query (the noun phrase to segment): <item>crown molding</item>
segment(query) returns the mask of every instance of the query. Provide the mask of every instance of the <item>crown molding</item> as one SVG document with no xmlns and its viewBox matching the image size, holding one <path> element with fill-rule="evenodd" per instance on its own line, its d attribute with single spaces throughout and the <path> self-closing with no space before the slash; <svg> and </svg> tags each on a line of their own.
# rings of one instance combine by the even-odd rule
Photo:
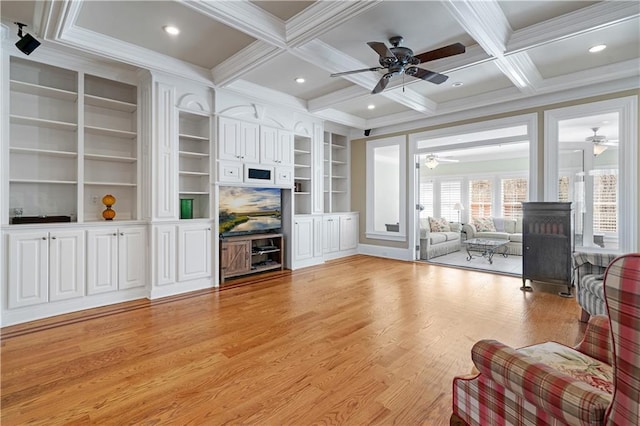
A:
<svg viewBox="0 0 640 426">
<path fill-rule="evenodd" d="M 296 97 L 284 94 L 281 92 L 277 91 L 243 80 L 237 80 L 224 87 L 228 90 L 259 101 L 280 107 L 288 108 L 300 112 L 308 112 L 306 103 L 307 102 Z"/>
<path fill-rule="evenodd" d="M 254 69 L 269 60 L 274 58 L 283 53 L 283 50 L 264 41 L 257 40 L 211 70 L 211 74 L 214 82 L 217 86 L 223 87 L 237 80 L 241 79 L 244 74 Z"/>
<path fill-rule="evenodd" d="M 510 54 L 578 35 L 594 31 L 632 19 L 640 16 L 640 3 L 630 2 L 606 1 L 542 22 L 514 32 L 507 44 L 507 53 Z"/>
</svg>

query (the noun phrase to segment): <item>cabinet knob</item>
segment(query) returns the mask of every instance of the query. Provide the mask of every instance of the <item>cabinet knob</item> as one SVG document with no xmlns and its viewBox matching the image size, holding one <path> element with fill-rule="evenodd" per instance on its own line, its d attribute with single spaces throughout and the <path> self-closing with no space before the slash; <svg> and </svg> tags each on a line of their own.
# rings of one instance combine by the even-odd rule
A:
<svg viewBox="0 0 640 426">
<path fill-rule="evenodd" d="M 47 237 L 42 237 L 42 240 L 47 240 Z"/>
<path fill-rule="evenodd" d="M 124 233 L 122 232 L 119 234 L 122 236 L 124 236 Z"/>
<path fill-rule="evenodd" d="M 116 236 L 117 236 L 117 233 L 114 233 L 111 235 Z"/>
<path fill-rule="evenodd" d="M 208 231 L 212 231 L 211 230 L 210 226 L 209 228 L 207 228 Z"/>
<path fill-rule="evenodd" d="M 54 240 L 57 238 L 54 236 L 52 236 L 51 239 Z"/>
</svg>

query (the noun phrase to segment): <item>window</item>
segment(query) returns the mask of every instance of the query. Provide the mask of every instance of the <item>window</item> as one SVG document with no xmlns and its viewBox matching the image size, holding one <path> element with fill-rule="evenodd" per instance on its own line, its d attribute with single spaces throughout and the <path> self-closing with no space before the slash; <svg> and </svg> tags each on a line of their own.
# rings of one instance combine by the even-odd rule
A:
<svg viewBox="0 0 640 426">
<path fill-rule="evenodd" d="M 613 170 L 600 171 L 594 176 L 593 195 L 594 214 L 593 215 L 593 227 L 594 233 L 603 234 L 617 233 L 618 229 L 617 224 L 617 171 Z"/>
<path fill-rule="evenodd" d="M 570 200 L 570 180 L 568 176 L 563 176 L 559 178 L 558 199 L 561 202 L 569 202 Z"/>
<path fill-rule="evenodd" d="M 528 182 L 526 178 L 513 178 L 509 179 L 501 179 L 502 189 L 502 214 L 504 218 L 522 218 L 522 205 L 521 203 L 527 200 L 528 188 Z"/>
<path fill-rule="evenodd" d="M 461 202 L 461 181 L 442 181 L 440 189 L 440 217 L 444 218 L 452 222 L 458 221 L 458 211 L 453 209 L 454 205 Z"/>
<path fill-rule="evenodd" d="M 482 179 L 478 180 L 469 180 L 469 206 L 470 218 L 475 217 L 490 217 L 492 214 L 492 189 L 491 180 L 487 179 Z"/>
</svg>

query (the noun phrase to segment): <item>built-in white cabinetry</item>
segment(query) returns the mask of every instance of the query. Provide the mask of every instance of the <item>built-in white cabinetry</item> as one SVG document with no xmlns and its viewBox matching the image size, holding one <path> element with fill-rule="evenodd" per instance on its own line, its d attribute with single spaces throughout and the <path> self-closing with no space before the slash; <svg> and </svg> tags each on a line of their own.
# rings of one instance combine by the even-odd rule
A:
<svg viewBox="0 0 640 426">
<path fill-rule="evenodd" d="M 240 161 L 252 163 L 260 163 L 260 138 L 259 125 L 257 124 L 226 117 L 219 117 L 218 124 L 219 131 L 218 156 L 219 160 L 225 160 Z"/>
<path fill-rule="evenodd" d="M 184 281 L 202 278 L 211 278 L 212 249 L 211 251 L 212 243 L 211 241 L 212 231 L 211 225 L 206 222 L 201 224 L 187 225 L 180 225 L 178 228 L 178 281 Z"/>
<path fill-rule="evenodd" d="M 146 259 L 146 229 L 142 227 L 132 227 L 126 228 L 111 227 L 107 228 L 87 230 L 87 294 L 96 294 L 139 287 L 143 287 L 145 283 Z"/>
<path fill-rule="evenodd" d="M 138 173 L 137 114 L 137 86 L 16 57 L 10 57 L 9 136 L 9 211 L 6 217 L 25 216 L 68 216 L 70 221 L 86 222 L 102 220 L 101 212 L 105 209 L 100 200 L 106 193 L 116 196 L 117 204 L 114 208 L 117 220 L 130 220 L 138 217 L 137 194 L 139 177 Z"/>
<path fill-rule="evenodd" d="M 279 166 L 291 166 L 293 162 L 293 133 L 281 129 L 277 129 L 265 126 L 260 126 L 260 163 L 265 164 Z"/>
<path fill-rule="evenodd" d="M 356 253 L 358 242 L 358 213 L 343 213 L 341 214 L 326 214 L 323 218 L 323 254 L 326 259 L 334 258 Z"/>
<path fill-rule="evenodd" d="M 322 263 L 323 259 L 323 217 L 319 215 L 299 215 L 294 217 L 293 236 L 293 269 Z"/>
<path fill-rule="evenodd" d="M 294 203 L 296 215 L 303 214 L 308 214 L 312 213 L 312 194 L 313 190 L 312 185 L 313 172 L 312 167 L 312 151 L 313 153 L 312 138 L 296 135 L 294 139 L 294 194 L 295 198 Z"/>
<path fill-rule="evenodd" d="M 85 247 L 84 232 L 80 230 L 37 230 L 25 232 L 15 232 L 8 235 L 8 307 L 10 309 L 80 297 L 84 296 L 85 286 Z"/>
<path fill-rule="evenodd" d="M 180 219 L 210 218 L 210 190 L 211 186 L 210 171 L 210 116 L 184 111 L 179 111 L 179 193 L 181 214 Z"/>
<path fill-rule="evenodd" d="M 350 197 L 349 184 L 350 162 L 348 137 L 334 133 L 325 132 L 324 137 L 324 209 L 326 213 L 347 212 L 350 210 Z"/>
</svg>

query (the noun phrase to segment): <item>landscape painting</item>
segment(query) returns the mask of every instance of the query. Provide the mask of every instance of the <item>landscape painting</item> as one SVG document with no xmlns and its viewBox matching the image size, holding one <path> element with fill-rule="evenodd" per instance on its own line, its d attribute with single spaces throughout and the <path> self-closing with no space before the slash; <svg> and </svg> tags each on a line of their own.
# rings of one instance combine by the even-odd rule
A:
<svg viewBox="0 0 640 426">
<path fill-rule="evenodd" d="M 281 228 L 281 188 L 233 187 L 221 186 L 219 190 L 219 232 L 223 235 L 246 234 L 250 233 L 267 232 Z"/>
</svg>

